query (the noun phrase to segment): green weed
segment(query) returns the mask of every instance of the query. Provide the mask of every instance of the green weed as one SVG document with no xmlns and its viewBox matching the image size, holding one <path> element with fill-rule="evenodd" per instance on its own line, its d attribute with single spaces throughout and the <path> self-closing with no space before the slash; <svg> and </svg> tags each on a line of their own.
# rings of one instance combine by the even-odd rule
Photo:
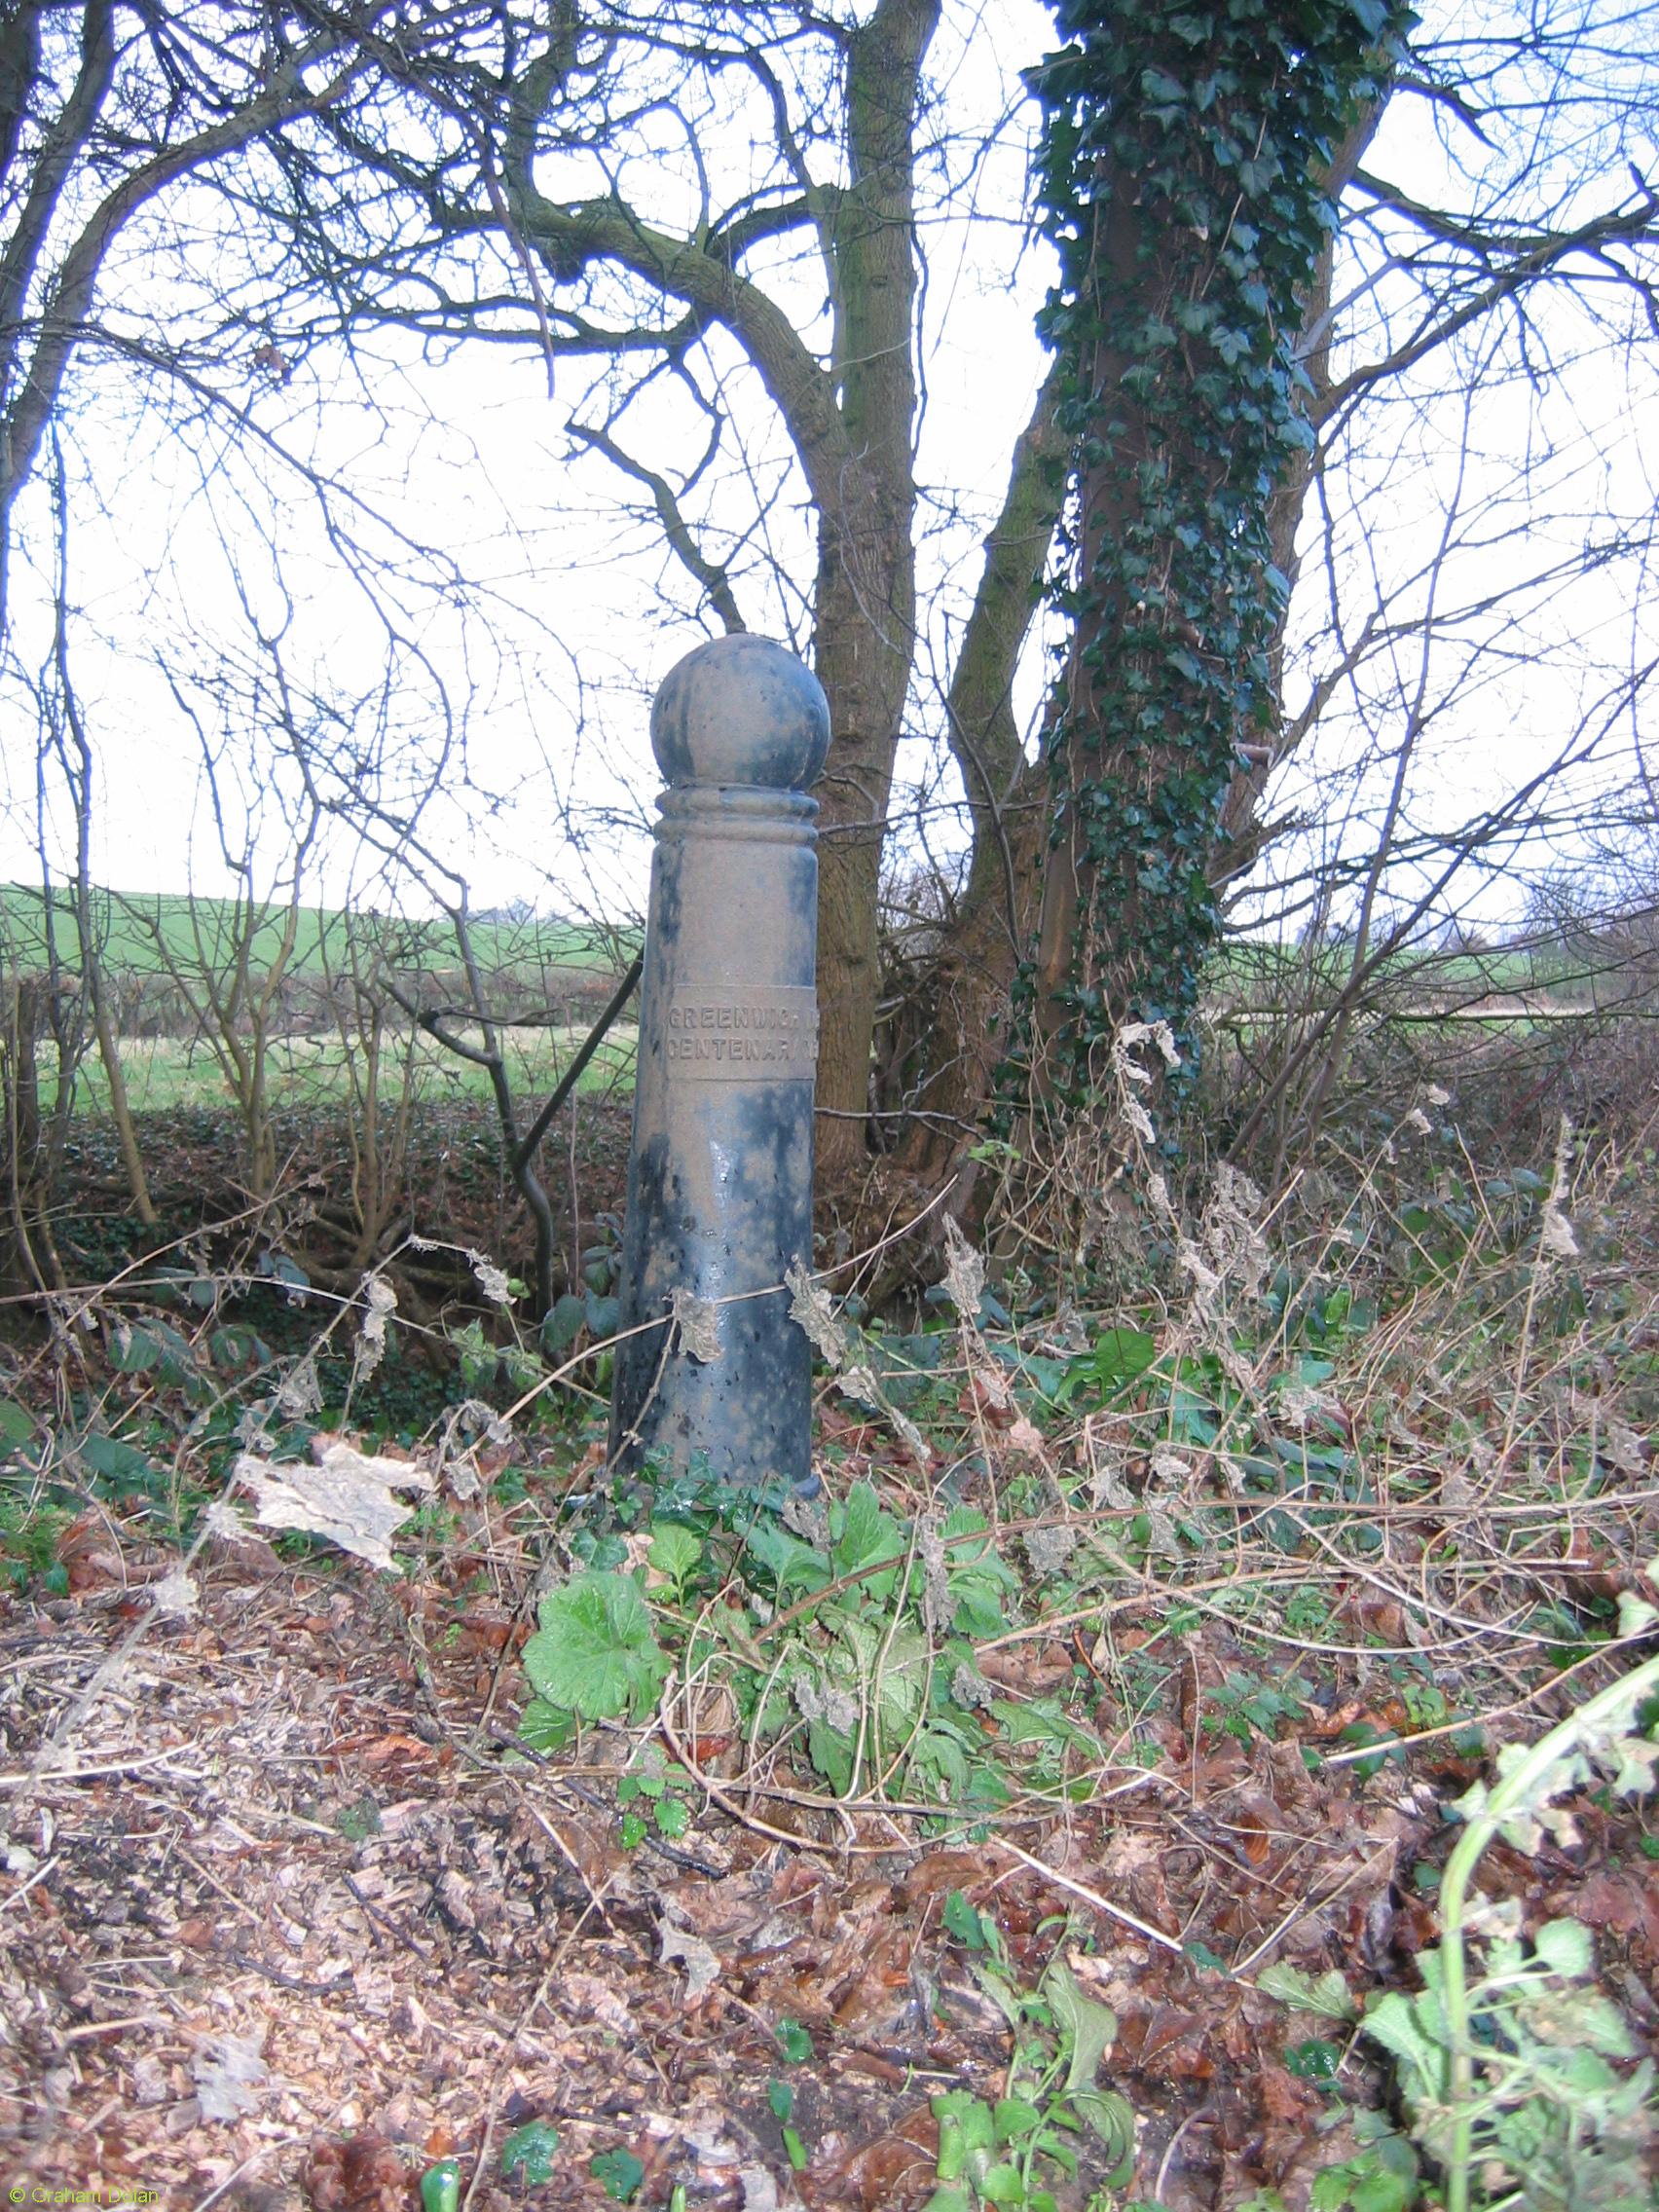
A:
<svg viewBox="0 0 1659 2212">
<path fill-rule="evenodd" d="M 1091 2136 L 1106 2170 L 1103 2191 L 1122 2189 L 1133 2172 L 1135 2124 L 1132 2108 L 1121 2094 L 1096 2086 L 1099 2068 L 1117 2037 L 1117 2018 L 1110 2009 L 1086 1996 L 1069 1967 L 1055 1957 L 1032 1990 L 1017 1986 L 996 1927 L 954 1892 L 955 1911 L 947 1899 L 946 1928 L 968 1943 L 971 1971 L 1009 2023 L 1014 2045 L 1003 2096 L 992 2099 L 954 2089 L 931 2100 L 940 2127 L 936 2189 L 923 2212 L 974 2212 L 986 2203 L 1005 2211 L 1055 2212 L 1056 2198 L 1047 2180 L 1055 2170 L 1076 2179 L 1084 2141 Z"/>
<path fill-rule="evenodd" d="M 1392 2055 L 1415 2137 L 1445 2173 L 1447 2212 L 1469 2212 L 1477 2183 L 1484 2203 L 1517 2203 L 1539 2212 L 1651 2212 L 1645 2155 L 1653 2137 L 1654 2061 L 1642 2057 L 1623 2016 L 1592 1984 L 1590 1934 L 1575 1922 L 1549 1922 L 1528 1945 L 1521 1937 L 1519 1905 L 1494 1906 L 1470 1898 L 1470 1884 L 1486 1845 L 1500 1833 L 1517 1851 L 1535 1852 L 1545 1828 L 1560 1825 L 1551 1801 L 1593 1781 L 1597 1767 L 1611 1772 L 1614 1792 L 1633 1795 L 1653 1790 L 1659 1745 L 1635 1731 L 1640 1711 L 1659 1681 L 1659 1659 L 1652 1659 L 1592 1699 L 1531 1747 L 1511 1746 L 1499 1755 L 1497 1780 L 1471 1791 L 1459 1804 L 1466 1825 L 1440 1883 L 1443 1944 L 1419 1955 L 1423 1989 L 1415 1997 L 1385 1991 L 1365 2011 L 1363 2031 Z M 1637 1604 L 1627 1609 L 1635 1628 L 1653 1626 L 1654 1608 Z"/>
</svg>

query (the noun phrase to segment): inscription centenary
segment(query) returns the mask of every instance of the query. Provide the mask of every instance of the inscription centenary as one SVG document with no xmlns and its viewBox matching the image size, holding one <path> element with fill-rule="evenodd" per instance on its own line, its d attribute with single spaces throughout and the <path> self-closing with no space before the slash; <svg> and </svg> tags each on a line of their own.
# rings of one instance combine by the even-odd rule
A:
<svg viewBox="0 0 1659 2212">
<path fill-rule="evenodd" d="M 712 1080 L 800 1079 L 813 1076 L 818 1052 L 818 1017 L 815 992 L 805 986 L 757 986 L 717 989 L 703 986 L 680 993 L 668 1006 L 664 1049 L 667 1063 L 684 1074 Z"/>
</svg>

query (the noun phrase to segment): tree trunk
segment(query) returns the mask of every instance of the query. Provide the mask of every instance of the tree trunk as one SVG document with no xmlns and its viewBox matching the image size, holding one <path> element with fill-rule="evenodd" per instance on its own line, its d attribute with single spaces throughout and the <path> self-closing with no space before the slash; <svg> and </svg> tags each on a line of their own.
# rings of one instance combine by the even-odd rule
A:
<svg viewBox="0 0 1659 2212">
<path fill-rule="evenodd" d="M 856 465 L 821 507 L 814 658 L 830 709 L 831 747 L 822 796 L 818 968 L 823 1032 L 817 1091 L 819 1166 L 830 1182 L 863 1157 L 879 980 L 877 903 L 881 853 L 898 741 L 914 651 L 915 597 L 913 436 L 916 394 L 912 341 L 917 276 L 913 231 L 914 131 L 921 65 L 939 19 L 939 0 L 884 0 L 848 47 L 848 183 L 836 205 L 831 243 L 835 321 L 832 363 L 846 440 Z"/>
<path fill-rule="evenodd" d="M 1013 705 L 1013 681 L 1038 601 L 1060 506 L 1069 440 L 1056 423 L 1062 377 L 1051 368 L 1014 451 L 1004 506 L 987 540 L 983 570 L 956 661 L 947 705 L 950 739 L 968 795 L 974 831 L 969 876 L 961 902 L 944 931 L 910 1021 L 905 1044 L 917 1062 L 907 1097 L 912 1116 L 903 1154 L 904 1166 L 922 1181 L 938 1181 L 959 1160 L 993 1098 L 998 1068 L 1008 1054 L 1012 987 L 1036 925 L 1049 811 L 1047 768 L 1026 759 Z"/>
</svg>

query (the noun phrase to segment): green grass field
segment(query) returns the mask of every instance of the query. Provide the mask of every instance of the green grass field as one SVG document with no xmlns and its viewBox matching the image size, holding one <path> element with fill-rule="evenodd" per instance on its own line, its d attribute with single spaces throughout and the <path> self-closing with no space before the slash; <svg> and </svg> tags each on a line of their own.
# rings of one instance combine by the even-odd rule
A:
<svg viewBox="0 0 1659 2212">
<path fill-rule="evenodd" d="M 164 976 L 171 969 L 226 968 L 244 930 L 244 911 L 235 902 L 177 894 L 125 894 L 96 890 L 92 895 L 92 919 L 110 975 Z M 297 913 L 289 974 L 317 977 L 349 970 L 353 939 L 362 953 L 377 947 L 400 970 L 442 970 L 460 966 L 455 932 L 444 918 L 416 920 L 307 906 Z M 475 954 L 486 971 L 528 978 L 562 974 L 569 979 L 612 972 L 636 947 L 638 932 L 611 935 L 581 925 L 546 919 L 520 922 L 475 922 L 471 930 Z M 43 970 L 48 958 L 46 903 L 38 886 L 0 885 L 0 950 L 15 969 Z M 279 907 L 255 920 L 248 960 L 255 973 L 265 972 L 279 955 L 288 914 Z M 80 966 L 74 917 L 67 890 L 53 899 L 53 929 L 60 961 L 72 971 Z"/>
<path fill-rule="evenodd" d="M 120 1047 L 129 1104 L 140 1115 L 233 1101 L 230 1085 L 211 1048 L 200 1037 L 147 1033 L 195 1027 L 186 995 L 201 1000 L 203 977 L 227 977 L 247 929 L 245 912 L 233 902 L 177 895 L 97 893 L 92 904 L 105 974 L 117 990 L 118 1018 L 135 1031 Z M 351 1004 L 348 979 L 377 962 L 407 977 L 424 977 L 423 999 L 467 999 L 451 925 L 309 907 L 299 910 L 281 998 L 269 1011 L 267 1094 L 276 1109 L 325 1110 L 349 1099 L 364 1055 L 335 1017 Z M 475 922 L 472 950 L 502 1012 L 557 1009 L 566 1018 L 556 1025 L 508 1027 L 506 1051 L 515 1093 L 528 1102 L 546 1095 L 584 1039 L 593 1011 L 638 943 L 638 931 L 610 933 L 559 920 Z M 1340 944 L 1309 951 L 1233 939 L 1217 948 L 1208 966 L 1207 997 L 1217 1010 L 1258 1010 L 1342 987 L 1351 957 Z M 1401 956 L 1398 980 L 1423 1000 L 1419 1020 L 1456 1000 L 1513 991 L 1554 992 L 1526 952 Z M 389 1104 L 408 1083 L 422 1102 L 489 1097 L 487 1072 L 422 1036 L 409 1054 L 407 1029 L 385 1040 L 379 1091 Z M 47 910 L 38 887 L 0 885 L 0 970 L 25 974 L 47 966 Z M 632 1089 L 636 1032 L 618 1024 L 581 1080 L 583 1093 Z M 94 1116 L 108 1111 L 108 1080 L 95 1051 L 89 1051 L 76 1077 L 74 1111 Z M 280 911 L 256 918 L 247 963 L 257 978 L 279 954 L 288 917 Z M 51 910 L 60 962 L 72 974 L 80 963 L 73 914 L 60 892 Z M 53 1047 L 41 1039 L 40 1073 L 47 1096 L 53 1088 Z"/>
<path fill-rule="evenodd" d="M 131 1110 L 139 1116 L 231 1100 L 232 1092 L 214 1053 L 204 1042 L 148 1038 L 123 1041 L 122 1065 Z M 319 1109 L 345 1102 L 352 1088 L 347 1044 L 335 1035 L 276 1037 L 269 1046 L 267 1082 L 269 1098 L 276 1109 Z M 395 1050 L 385 1052 L 379 1088 L 383 1102 L 395 1103 L 406 1080 L 421 1100 L 490 1097 L 487 1071 L 447 1051 L 432 1039 L 421 1035 L 409 1055 Z M 516 1095 L 533 1105 L 552 1088 L 587 1036 L 585 1025 L 511 1029 L 504 1032 L 505 1058 Z M 637 1030 L 619 1021 L 608 1033 L 577 1085 L 582 1094 L 631 1092 Z M 94 1050 L 77 1074 L 75 1111 L 94 1115 L 108 1111 L 108 1078 Z M 51 1052 L 42 1053 L 42 1083 L 50 1088 L 53 1077 Z M 477 1032 L 462 1032 L 463 1040 L 477 1044 Z"/>
</svg>

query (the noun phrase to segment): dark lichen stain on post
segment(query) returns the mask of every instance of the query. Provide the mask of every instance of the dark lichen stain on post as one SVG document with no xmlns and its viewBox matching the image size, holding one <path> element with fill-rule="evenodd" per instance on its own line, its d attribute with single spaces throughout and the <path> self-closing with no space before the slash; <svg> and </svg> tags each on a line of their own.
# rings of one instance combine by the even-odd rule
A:
<svg viewBox="0 0 1659 2212">
<path fill-rule="evenodd" d="M 634 1129 L 622 1268 L 622 1328 L 650 1324 L 618 1346 L 611 1410 L 611 1462 L 626 1472 L 649 1458 L 682 1474 L 702 1459 L 722 1480 L 801 1484 L 810 1477 L 810 1347 L 782 1286 L 792 1262 L 810 1264 L 813 1082 L 817 1056 L 815 802 L 805 795 L 829 749 L 828 710 L 817 681 L 780 645 L 742 634 L 702 645 L 671 671 L 652 709 L 652 746 L 667 781 L 656 836 L 642 995 Z M 676 1290 L 716 1305 L 719 1357 L 698 1359 L 668 1321 Z"/>
</svg>

